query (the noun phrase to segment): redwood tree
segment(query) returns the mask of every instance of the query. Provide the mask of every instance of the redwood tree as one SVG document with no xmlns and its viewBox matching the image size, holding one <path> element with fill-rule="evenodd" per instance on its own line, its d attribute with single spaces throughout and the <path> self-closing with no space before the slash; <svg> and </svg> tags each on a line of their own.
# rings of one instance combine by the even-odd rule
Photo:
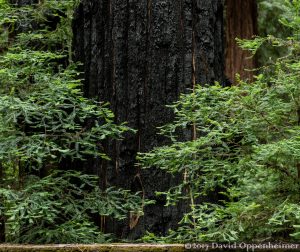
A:
<svg viewBox="0 0 300 252">
<path fill-rule="evenodd" d="M 248 58 L 252 55 L 247 51 L 245 51 L 239 48 L 236 42 L 235 38 L 248 39 L 253 38 L 253 35 L 257 35 L 257 5 L 256 0 L 225 0 L 226 8 L 226 54 L 225 67 L 226 75 L 233 83 L 235 80 L 235 74 L 239 73 L 242 79 L 247 79 L 252 80 L 253 72 L 247 70 L 255 69 L 256 63 L 254 58 Z"/>
<path fill-rule="evenodd" d="M 206 84 L 212 84 L 216 81 L 224 82 L 223 43 L 223 0 L 177 0 L 143 1 L 105 0 L 83 0 L 78 8 L 74 24 L 74 40 L 75 60 L 82 61 L 85 83 L 84 89 L 86 96 L 109 102 L 115 114 L 117 123 L 127 121 L 129 126 L 137 130 L 136 134 L 127 135 L 123 141 L 107 142 L 106 150 L 112 158 L 110 161 L 101 162 L 97 160 L 89 161 L 88 167 L 101 176 L 102 180 L 102 186 L 111 185 L 117 185 L 137 191 L 142 191 L 145 197 L 156 200 L 156 204 L 145 208 L 145 213 L 144 217 L 130 216 L 129 223 L 110 223 L 106 228 L 122 237 L 135 238 L 143 234 L 145 230 L 163 234 L 170 228 L 175 226 L 185 210 L 185 205 L 165 208 L 165 199 L 155 195 L 155 191 L 162 191 L 168 189 L 175 179 L 157 170 L 142 170 L 134 164 L 137 152 L 145 152 L 166 143 L 166 139 L 161 136 L 157 135 L 157 127 L 164 124 L 172 119 L 173 115 L 170 109 L 165 106 L 178 99 L 179 94 L 193 88 L 196 83 Z M 182 134 L 182 138 L 190 138 L 192 134 L 188 132 Z"/>
</svg>

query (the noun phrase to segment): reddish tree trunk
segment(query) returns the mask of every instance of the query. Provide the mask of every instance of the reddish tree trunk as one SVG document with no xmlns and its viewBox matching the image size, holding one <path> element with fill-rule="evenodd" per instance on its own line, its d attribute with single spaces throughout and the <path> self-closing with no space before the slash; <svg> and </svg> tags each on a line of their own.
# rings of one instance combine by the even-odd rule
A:
<svg viewBox="0 0 300 252">
<path fill-rule="evenodd" d="M 256 67 L 256 63 L 254 58 L 248 58 L 252 55 L 247 51 L 245 51 L 239 48 L 235 40 L 236 38 L 247 39 L 251 38 L 257 34 L 257 5 L 256 0 L 226 0 L 226 53 L 225 68 L 226 76 L 233 82 L 235 82 L 235 75 L 240 73 L 241 79 L 246 80 L 246 79 L 251 80 L 253 79 L 253 72 L 246 70 L 248 69 L 252 69 Z"/>
</svg>

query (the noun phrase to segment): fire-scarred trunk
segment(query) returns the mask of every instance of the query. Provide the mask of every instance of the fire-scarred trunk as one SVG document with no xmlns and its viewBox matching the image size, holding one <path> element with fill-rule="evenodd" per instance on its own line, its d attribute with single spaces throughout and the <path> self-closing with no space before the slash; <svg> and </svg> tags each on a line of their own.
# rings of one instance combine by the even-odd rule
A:
<svg viewBox="0 0 300 252">
<path fill-rule="evenodd" d="M 215 81 L 224 82 L 223 71 L 224 67 L 223 58 L 223 0 L 158 0 L 83 0 L 78 8 L 74 22 L 74 41 L 75 59 L 82 62 L 85 81 L 84 90 L 86 96 L 95 97 L 101 101 L 109 102 L 115 114 L 117 123 L 127 122 L 129 126 L 137 130 L 136 134 L 127 135 L 124 140 L 107 143 L 107 151 L 112 159 L 108 162 L 90 161 L 89 165 L 94 172 L 102 176 L 103 186 L 110 185 L 116 185 L 143 192 L 145 197 L 157 200 L 156 204 L 145 208 L 145 213 L 144 217 L 131 216 L 129 223 L 110 223 L 108 229 L 122 237 L 135 238 L 143 234 L 145 230 L 163 234 L 170 228 L 175 226 L 185 210 L 185 206 L 172 207 L 164 208 L 165 200 L 155 195 L 155 191 L 163 191 L 170 187 L 174 179 L 155 169 L 151 170 L 142 170 L 135 165 L 137 152 L 146 152 L 157 146 L 165 144 L 167 140 L 157 134 L 157 127 L 169 122 L 173 116 L 170 109 L 165 106 L 177 100 L 180 93 L 185 92 L 196 83 L 211 84 Z"/>
</svg>

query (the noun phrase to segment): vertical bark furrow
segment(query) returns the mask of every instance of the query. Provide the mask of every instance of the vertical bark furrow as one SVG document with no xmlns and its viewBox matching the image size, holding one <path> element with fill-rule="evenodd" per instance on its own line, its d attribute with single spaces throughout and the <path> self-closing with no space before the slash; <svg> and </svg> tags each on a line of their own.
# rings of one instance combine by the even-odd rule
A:
<svg viewBox="0 0 300 252">
<path fill-rule="evenodd" d="M 115 223 L 110 226 L 117 235 L 129 238 L 135 238 L 143 234 L 145 230 L 165 234 L 169 228 L 174 228 L 181 216 L 186 206 L 164 208 L 165 198 L 155 196 L 155 191 L 164 191 L 173 184 L 175 179 L 155 169 L 139 171 L 134 165 L 137 151 L 149 151 L 154 147 L 167 143 L 167 139 L 155 134 L 158 132 L 157 127 L 169 122 L 173 117 L 172 111 L 164 106 L 177 100 L 180 93 L 187 92 L 187 88 L 192 88 L 194 74 L 196 83 L 212 83 L 216 80 L 223 82 L 223 48 L 222 44 L 223 34 L 222 0 L 211 1 L 207 0 L 125 0 L 83 0 L 76 14 L 74 30 L 74 41 L 75 59 L 84 62 L 85 82 L 85 94 L 89 97 L 96 97 L 102 101 L 109 101 L 115 113 L 117 122 L 127 121 L 129 126 L 138 130 L 137 135 L 129 134 L 120 142 L 108 143 L 107 153 L 112 157 L 112 161 L 108 163 L 107 172 L 108 184 L 120 186 L 134 190 L 145 190 L 146 197 L 157 200 L 156 205 L 146 207 L 144 217 L 139 219 L 139 224 L 131 230 L 124 227 L 124 223 Z M 141 180 L 136 178 L 137 173 L 141 173 Z M 192 63 L 193 56 L 195 60 L 195 72 Z"/>
<path fill-rule="evenodd" d="M 256 0 L 226 0 L 226 44 L 226 68 L 225 68 L 227 77 L 233 82 L 235 81 L 235 75 L 240 73 L 241 79 L 246 80 L 246 79 L 251 80 L 253 79 L 253 72 L 246 71 L 245 69 L 254 69 L 256 65 L 255 59 L 251 58 L 251 53 L 243 50 L 239 48 L 235 40 L 236 38 L 245 39 L 251 39 L 253 35 L 257 35 L 257 5 Z"/>
</svg>

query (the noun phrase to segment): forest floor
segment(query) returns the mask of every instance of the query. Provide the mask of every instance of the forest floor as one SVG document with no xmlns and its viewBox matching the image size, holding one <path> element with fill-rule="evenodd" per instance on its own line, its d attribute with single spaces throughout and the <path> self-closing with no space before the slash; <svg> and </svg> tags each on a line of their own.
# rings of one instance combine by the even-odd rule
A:
<svg viewBox="0 0 300 252">
<path fill-rule="evenodd" d="M 208 244 L 198 244 L 197 248 L 193 248 L 189 245 L 195 245 L 193 244 L 144 244 L 116 243 L 114 244 L 64 244 L 42 245 L 35 245 L 25 244 L 21 245 L 11 244 L 0 244 L 0 252 L 172 252 L 195 251 L 200 251 L 198 252 L 207 251 L 233 251 L 237 252 L 242 251 L 258 251 L 271 252 L 300 251 L 296 249 L 246 249 L 214 248 Z"/>
<path fill-rule="evenodd" d="M 134 252 L 170 252 L 180 252 L 185 251 L 183 244 L 93 244 L 89 245 L 83 244 L 69 244 L 47 245 L 20 245 L 4 244 L 0 244 L 0 252 L 30 252 L 75 252 L 129 252 L 127 251 Z"/>
</svg>

